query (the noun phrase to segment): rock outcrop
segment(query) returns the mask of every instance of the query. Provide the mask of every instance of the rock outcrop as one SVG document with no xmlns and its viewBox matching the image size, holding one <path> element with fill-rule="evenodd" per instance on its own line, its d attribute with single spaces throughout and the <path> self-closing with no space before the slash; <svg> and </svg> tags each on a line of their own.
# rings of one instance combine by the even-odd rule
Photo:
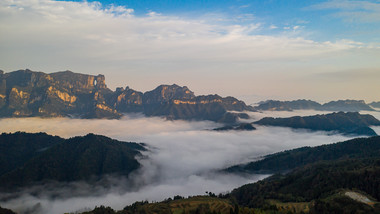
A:
<svg viewBox="0 0 380 214">
<path fill-rule="evenodd" d="M 86 118 L 120 118 L 122 113 L 137 112 L 141 112 L 148 116 L 163 116 L 169 119 L 202 120 L 209 120 L 223 122 L 234 123 L 241 117 L 248 117 L 243 113 L 232 113 L 228 111 L 250 111 L 253 109 L 243 102 L 231 97 L 224 98 L 217 95 L 197 96 L 185 86 L 183 87 L 176 85 L 162 85 L 151 91 L 143 93 L 129 88 L 118 88 L 114 91 L 110 90 L 105 83 L 105 76 L 100 74 L 96 76 L 76 73 L 69 71 L 65 71 L 48 74 L 41 72 L 35 72 L 27 69 L 8 73 L 0 72 L 0 117 L 25 117 L 29 116 L 52 117 L 64 116 Z"/>
</svg>

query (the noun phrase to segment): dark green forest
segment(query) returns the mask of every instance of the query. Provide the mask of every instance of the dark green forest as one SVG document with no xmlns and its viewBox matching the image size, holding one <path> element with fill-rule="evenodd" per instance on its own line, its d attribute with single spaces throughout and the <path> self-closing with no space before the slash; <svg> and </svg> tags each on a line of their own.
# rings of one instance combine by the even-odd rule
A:
<svg viewBox="0 0 380 214">
<path fill-rule="evenodd" d="M 315 131 L 333 131 L 338 132 L 342 134 L 349 135 L 356 135 L 373 136 L 377 135 L 376 132 L 371 129 L 370 126 L 376 126 L 380 125 L 380 121 L 371 115 L 365 114 L 361 114 L 357 112 L 337 112 L 333 113 L 320 115 L 307 116 L 301 117 L 302 116 L 297 116 L 286 118 L 279 118 L 267 117 L 253 123 L 255 124 L 269 126 L 277 126 L 293 128 L 298 129 L 307 129 Z"/>
<path fill-rule="evenodd" d="M 65 139 L 48 135 L 44 133 L 31 134 L 19 132 L 12 134 L 4 134 L 0 135 L 0 154 L 1 162 L 0 187 L 4 190 L 11 191 L 18 187 L 48 181 L 56 181 L 61 182 L 97 180 L 106 174 L 127 175 L 141 166 L 135 157 L 142 154 L 139 152 L 145 150 L 143 145 L 135 143 L 117 141 L 107 137 L 98 135 L 91 134 L 81 137 L 74 137 L 69 139 Z"/>
</svg>

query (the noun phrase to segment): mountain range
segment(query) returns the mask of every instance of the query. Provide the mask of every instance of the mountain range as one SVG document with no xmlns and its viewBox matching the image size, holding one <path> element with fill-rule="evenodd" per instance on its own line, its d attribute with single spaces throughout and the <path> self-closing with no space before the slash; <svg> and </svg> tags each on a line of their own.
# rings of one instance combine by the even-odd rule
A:
<svg viewBox="0 0 380 214">
<path fill-rule="evenodd" d="M 310 100 L 300 99 L 301 100 L 285 101 L 271 100 L 260 102 L 259 105 L 254 107 L 255 110 L 260 111 L 283 111 L 304 110 L 308 110 L 331 111 L 347 111 L 351 112 L 364 111 L 376 111 L 372 107 L 376 107 L 380 104 L 375 102 L 367 104 L 362 100 L 345 100 L 331 101 L 325 104 L 321 104 L 315 101 Z"/>
<path fill-rule="evenodd" d="M 372 136 L 377 135 L 375 131 L 369 127 L 372 126 L 380 126 L 380 121 L 371 115 L 367 114 L 361 114 L 357 112 L 335 112 L 328 114 L 321 114 L 309 116 L 297 116 L 286 118 L 280 118 L 266 117 L 258 121 L 254 122 L 254 124 L 269 126 L 277 126 L 294 128 L 299 129 L 307 129 L 315 131 L 335 131 L 347 135 L 361 135 Z"/>
<path fill-rule="evenodd" d="M 367 114 L 361 114 L 357 112 L 336 112 L 328 114 L 320 114 L 309 116 L 297 116 L 285 118 L 280 118 L 266 117 L 252 123 L 244 123 L 228 125 L 220 127 L 213 129 L 215 131 L 248 131 L 257 130 L 253 125 L 272 126 L 287 127 L 295 129 L 303 129 L 313 131 L 326 131 L 339 133 L 344 135 L 363 136 L 375 136 L 378 134 L 369 126 L 380 126 L 380 121 L 371 115 Z"/>
<path fill-rule="evenodd" d="M 229 111 L 253 111 L 253 107 L 247 106 L 244 102 L 232 97 L 222 97 L 218 95 L 209 95 L 197 96 L 185 86 L 182 87 L 175 84 L 171 85 L 161 85 L 151 91 L 143 93 L 132 89 L 128 87 L 124 88 L 120 87 L 113 91 L 107 87 L 104 75 L 97 75 L 97 76 L 75 73 L 68 71 L 59 72 L 48 74 L 41 72 L 35 72 L 27 69 L 6 73 L 0 70 L 0 117 L 69 117 L 92 118 L 103 118 L 116 119 L 121 117 L 123 113 L 140 112 L 148 116 L 163 116 L 169 119 L 200 120 L 208 120 L 227 123 L 233 123 L 237 121 L 239 117 L 249 117 L 244 113 L 232 113 Z"/>
</svg>

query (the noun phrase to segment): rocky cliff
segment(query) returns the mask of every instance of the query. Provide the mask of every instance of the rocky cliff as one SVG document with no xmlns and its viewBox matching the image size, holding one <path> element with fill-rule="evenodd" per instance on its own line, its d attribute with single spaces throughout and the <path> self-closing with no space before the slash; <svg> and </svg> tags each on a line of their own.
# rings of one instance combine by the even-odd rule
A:
<svg viewBox="0 0 380 214">
<path fill-rule="evenodd" d="M 20 70 L 13 72 L 3 74 L 0 77 L 1 87 L 0 115 L 3 117 L 13 117 L 36 116 L 46 117 L 65 116 L 76 116 L 90 118 L 100 117 L 103 118 L 117 118 L 121 116 L 105 102 L 104 96 L 114 93 L 105 86 L 105 79 L 103 75 L 94 76 L 75 73 L 69 71 L 59 72 L 51 74 L 47 74 L 40 72 L 34 72 L 30 70 Z"/>
<path fill-rule="evenodd" d="M 248 115 L 242 114 L 230 113 L 230 111 L 249 111 L 253 109 L 243 102 L 231 97 L 224 98 L 217 95 L 197 96 L 185 86 L 183 87 L 176 85 L 162 85 L 151 91 L 143 93 L 129 88 L 117 88 L 115 92 L 107 88 L 104 75 L 90 75 L 75 73 L 68 71 L 59 72 L 48 74 L 41 72 L 36 72 L 28 70 L 20 70 L 8 73 L 0 72 L 0 117 L 27 117 L 31 116 L 50 117 L 68 116 L 72 117 L 89 118 L 120 118 L 122 113 L 135 112 L 141 112 L 148 116 L 162 116 L 172 119 L 199 120 L 208 120 L 232 123 L 236 122 L 239 117 Z"/>
</svg>

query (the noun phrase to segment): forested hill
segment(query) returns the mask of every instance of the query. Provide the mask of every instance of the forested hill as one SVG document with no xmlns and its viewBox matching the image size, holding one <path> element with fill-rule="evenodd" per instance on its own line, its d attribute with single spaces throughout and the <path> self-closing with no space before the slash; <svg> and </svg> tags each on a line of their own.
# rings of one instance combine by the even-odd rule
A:
<svg viewBox="0 0 380 214">
<path fill-rule="evenodd" d="M 256 183 L 245 185 L 232 191 L 231 196 L 239 205 L 258 208 L 263 208 L 272 206 L 276 209 L 276 205 L 291 206 L 300 203 L 308 204 L 310 214 L 311 213 L 380 213 L 380 205 L 375 202 L 380 200 L 380 193 L 379 189 L 380 183 L 380 158 L 357 158 L 337 161 L 318 162 L 298 168 L 290 173 L 285 175 L 275 175 Z M 363 202 L 347 197 L 347 192 L 354 192 L 364 198 L 368 198 Z"/>
<path fill-rule="evenodd" d="M 370 128 L 370 126 L 380 126 L 380 121 L 371 115 L 365 114 L 361 114 L 357 112 L 337 112 L 335 113 L 325 114 L 321 114 L 310 116 L 303 116 L 305 117 L 298 116 L 286 118 L 280 118 L 266 117 L 258 121 L 254 122 L 254 124 L 269 126 L 276 126 L 307 129 L 315 131 L 333 131 L 338 132 L 342 134 L 349 135 L 359 135 L 372 136 L 377 135 L 375 131 Z"/>
<path fill-rule="evenodd" d="M 98 179 L 107 174 L 114 174 L 124 176 L 139 168 L 140 165 L 135 156 L 141 155 L 140 151 L 145 150 L 143 145 L 135 143 L 122 142 L 103 136 L 91 134 L 81 137 L 74 137 L 69 139 L 65 139 L 48 135 L 44 133 L 31 134 L 27 133 L 18 132 L 11 134 L 4 134 L 0 135 L 0 173 L 0 188 L 7 190 L 11 190 L 17 187 L 45 181 L 51 181 L 66 182 L 83 180 Z"/>
<path fill-rule="evenodd" d="M 311 213 L 380 213 L 380 205 L 377 203 L 380 199 L 380 137 L 375 137 L 366 138 L 359 138 L 343 142 L 311 148 L 307 147 L 282 152 L 267 156 L 263 160 L 228 169 L 231 171 L 237 171 L 249 173 L 272 172 L 281 172 L 286 174 L 276 174 L 256 183 L 248 184 L 231 191 L 232 200 L 237 202 L 241 206 L 246 206 L 253 208 L 268 209 L 273 211 L 267 213 L 282 213 L 277 212 L 279 208 L 284 209 L 289 208 L 294 209 L 302 207 L 302 212 Z M 350 194 L 359 195 L 358 198 L 368 198 L 360 201 L 357 197 L 351 197 Z"/>
<path fill-rule="evenodd" d="M 252 106 L 247 106 L 244 102 L 232 97 L 222 97 L 218 95 L 211 95 L 197 96 L 185 86 L 182 87 L 175 84 L 171 85 L 161 85 L 153 90 L 143 93 L 132 89 L 128 87 L 124 88 L 120 87 L 113 91 L 107 87 L 104 74 L 95 76 L 65 71 L 48 74 L 41 72 L 32 71 L 27 69 L 6 73 L 0 70 L 0 117 L 29 117 L 33 116 L 46 117 L 63 117 L 98 118 L 120 118 L 123 113 L 140 112 L 148 116 L 162 116 L 171 119 L 198 120 L 210 120 L 219 122 L 230 123 L 236 122 L 241 115 L 248 117 L 245 113 L 237 114 L 229 111 L 253 111 Z"/>
<path fill-rule="evenodd" d="M 380 158 L 380 135 L 368 138 L 358 138 L 342 142 L 331 144 L 314 147 L 304 147 L 277 153 L 266 156 L 261 160 L 242 165 L 234 166 L 227 169 L 227 171 L 232 172 L 262 173 L 272 173 L 285 172 L 301 166 L 320 161 L 324 161 L 337 160 L 351 158 L 371 158 L 373 157 Z"/>
</svg>

